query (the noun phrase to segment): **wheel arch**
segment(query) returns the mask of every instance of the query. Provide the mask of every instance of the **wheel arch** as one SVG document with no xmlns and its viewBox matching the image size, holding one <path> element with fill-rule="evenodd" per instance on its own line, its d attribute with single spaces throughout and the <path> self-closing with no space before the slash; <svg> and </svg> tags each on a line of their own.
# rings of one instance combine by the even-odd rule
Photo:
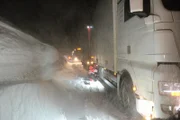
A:
<svg viewBox="0 0 180 120">
<path fill-rule="evenodd" d="M 123 76 L 127 75 L 131 78 L 132 84 L 134 84 L 134 80 L 132 79 L 134 79 L 134 75 L 132 73 L 131 75 L 131 71 L 130 73 L 127 69 L 123 69 L 122 71 L 118 71 L 117 74 L 117 84 L 121 82 Z"/>
</svg>

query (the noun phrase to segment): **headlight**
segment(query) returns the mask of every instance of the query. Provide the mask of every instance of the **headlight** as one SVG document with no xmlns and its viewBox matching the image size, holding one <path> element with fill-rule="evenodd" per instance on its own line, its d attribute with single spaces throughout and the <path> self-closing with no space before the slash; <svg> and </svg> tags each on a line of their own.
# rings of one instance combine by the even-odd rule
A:
<svg viewBox="0 0 180 120">
<path fill-rule="evenodd" d="M 76 57 L 75 56 L 74 61 L 78 61 L 78 58 Z"/>
<path fill-rule="evenodd" d="M 180 91 L 172 91 L 171 94 L 171 96 L 176 97 L 180 96 Z"/>
<path fill-rule="evenodd" d="M 180 83 L 166 82 L 159 82 L 159 91 L 161 95 L 167 95 L 176 96 L 180 96 Z"/>
</svg>

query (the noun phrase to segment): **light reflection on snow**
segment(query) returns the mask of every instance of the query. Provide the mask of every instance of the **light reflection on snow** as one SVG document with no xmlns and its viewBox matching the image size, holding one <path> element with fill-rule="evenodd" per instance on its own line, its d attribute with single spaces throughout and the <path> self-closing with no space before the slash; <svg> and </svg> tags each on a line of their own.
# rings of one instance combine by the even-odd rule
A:
<svg viewBox="0 0 180 120">
<path fill-rule="evenodd" d="M 104 86 L 98 81 L 94 81 L 96 82 L 90 82 L 90 84 L 93 88 L 97 88 L 96 87 L 100 90 L 98 91 L 104 91 Z"/>
<path fill-rule="evenodd" d="M 53 82 L 49 81 L 41 81 L 33 83 L 28 83 L 10 86 L 6 88 L 0 90 L 1 95 L 0 104 L 1 113 L 3 113 L 4 110 L 8 112 L 1 114 L 1 119 L 2 118 L 17 120 L 128 120 L 126 116 L 124 115 L 111 103 L 115 101 L 115 96 L 110 93 L 106 93 L 105 87 L 98 81 L 91 81 L 91 79 L 89 84 L 85 84 L 84 81 L 89 79 L 84 79 L 83 80 L 84 76 L 77 76 L 77 71 L 74 71 L 74 69 L 67 69 L 65 68 L 61 71 L 57 72 L 56 76 L 53 76 L 56 78 Z M 80 69 L 78 72 L 83 73 Z"/>
<path fill-rule="evenodd" d="M 98 81 L 91 79 L 91 78 L 83 80 L 85 79 L 81 78 L 79 83 L 77 80 L 77 83 L 82 85 L 83 87 L 83 88 L 87 89 L 91 88 L 93 90 L 98 90 L 100 92 L 104 92 L 105 89 L 103 85 Z M 89 84 L 84 84 L 87 83 Z"/>
</svg>

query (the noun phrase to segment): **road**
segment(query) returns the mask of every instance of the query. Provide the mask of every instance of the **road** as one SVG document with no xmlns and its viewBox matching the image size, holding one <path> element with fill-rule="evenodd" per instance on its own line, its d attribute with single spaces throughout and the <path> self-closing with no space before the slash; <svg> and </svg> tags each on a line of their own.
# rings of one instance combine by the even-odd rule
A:
<svg viewBox="0 0 180 120">
<path fill-rule="evenodd" d="M 9 25 L 2 22 L 0 22 L 1 35 L 0 36 L 0 77 L 0 120 L 129 120 L 130 118 L 128 114 L 122 110 L 116 96 L 116 90 L 112 88 L 105 84 L 103 84 L 99 81 L 91 81 L 90 84 L 85 84 L 83 78 L 87 77 L 87 72 L 81 68 L 72 66 L 66 65 L 62 68 L 63 63 L 63 59 L 59 58 L 59 52 L 53 47 L 46 44 L 42 43 L 36 39 Z"/>
<path fill-rule="evenodd" d="M 47 81 L 37 81 L 23 82 L 16 84 L 11 84 L 1 87 L 0 88 L 0 120 L 126 120 L 139 119 L 137 118 L 130 118 L 128 114 L 123 112 L 118 107 L 119 102 L 117 100 L 115 91 L 112 86 L 104 85 L 99 81 L 90 81 L 90 84 L 86 84 L 83 78 L 85 78 L 87 74 L 86 71 L 78 67 L 74 67 L 66 65 L 62 70 L 57 71 L 55 75 L 53 80 Z"/>
</svg>

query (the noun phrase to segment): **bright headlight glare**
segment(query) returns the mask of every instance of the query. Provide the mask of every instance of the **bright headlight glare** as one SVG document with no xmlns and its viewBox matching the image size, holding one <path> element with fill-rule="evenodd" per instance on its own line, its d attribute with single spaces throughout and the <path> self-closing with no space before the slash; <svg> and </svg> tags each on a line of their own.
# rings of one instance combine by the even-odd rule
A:
<svg viewBox="0 0 180 120">
<path fill-rule="evenodd" d="M 76 57 L 75 56 L 74 61 L 78 61 L 78 58 Z"/>
<path fill-rule="evenodd" d="M 180 96 L 180 83 L 166 82 L 159 82 L 159 91 L 161 95 L 167 95 L 176 96 Z"/>
<path fill-rule="evenodd" d="M 146 116 L 145 119 L 146 120 L 151 120 L 151 117 L 150 116 Z"/>
<path fill-rule="evenodd" d="M 154 103 L 151 101 L 145 100 L 143 97 L 141 100 L 141 98 L 137 100 L 136 101 L 137 110 L 143 117 L 147 118 L 149 118 L 145 120 L 148 120 L 150 118 L 151 118 L 153 113 L 153 109 Z M 144 109 L 145 107 L 146 109 L 147 110 Z"/>
</svg>

